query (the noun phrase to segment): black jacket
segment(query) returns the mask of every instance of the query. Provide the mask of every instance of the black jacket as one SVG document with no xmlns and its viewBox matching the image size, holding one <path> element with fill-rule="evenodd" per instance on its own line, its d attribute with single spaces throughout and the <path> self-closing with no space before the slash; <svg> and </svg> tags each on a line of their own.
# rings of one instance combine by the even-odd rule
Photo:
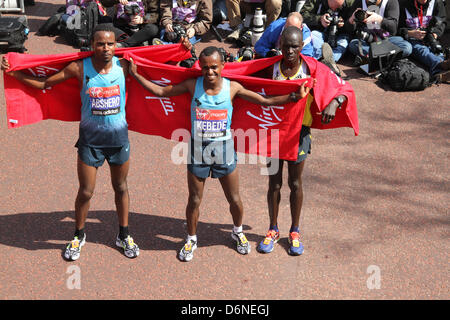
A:
<svg viewBox="0 0 450 320">
<path fill-rule="evenodd" d="M 308 0 L 302 8 L 301 13 L 303 17 L 305 23 L 311 30 L 315 30 L 324 31 L 325 29 L 322 25 L 320 21 L 321 16 L 328 12 L 329 8 L 327 0 Z M 349 26 L 348 20 L 353 14 L 352 8 L 355 0 L 345 0 L 341 9 L 339 9 L 339 16 L 343 18 L 345 23 L 343 28 L 338 28 L 338 33 L 351 33 L 353 30 L 351 25 Z"/>
<path fill-rule="evenodd" d="M 417 17 L 418 13 L 413 0 L 400 0 L 400 7 L 399 28 L 398 34 L 407 40 L 409 39 L 407 34 L 408 30 L 412 30 L 412 28 L 408 28 L 406 24 L 406 15 L 405 8 L 408 10 L 412 17 Z M 442 23 L 433 28 L 432 28 L 431 32 L 436 34 L 439 38 L 442 36 L 445 30 L 446 26 L 446 12 L 444 4 L 442 0 L 435 0 L 432 16 L 436 16 L 442 20 Z M 430 0 L 428 0 L 426 4 L 423 7 L 423 12 L 426 14 Z"/>
<path fill-rule="evenodd" d="M 387 4 L 384 12 L 383 19 L 381 25 L 381 29 L 388 32 L 391 36 L 395 36 L 397 34 L 399 17 L 399 4 L 398 0 L 389 0 Z M 362 1 L 366 0 L 356 0 L 352 8 L 352 13 L 358 8 L 362 8 Z M 380 5 L 381 7 L 381 2 Z"/>
</svg>

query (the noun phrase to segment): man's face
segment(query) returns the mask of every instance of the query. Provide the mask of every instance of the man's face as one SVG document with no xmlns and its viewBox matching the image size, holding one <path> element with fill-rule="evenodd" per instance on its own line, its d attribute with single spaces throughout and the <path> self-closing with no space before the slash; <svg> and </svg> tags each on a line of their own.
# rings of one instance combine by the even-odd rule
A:
<svg viewBox="0 0 450 320">
<path fill-rule="evenodd" d="M 303 46 L 303 42 L 301 41 L 299 36 L 296 34 L 285 35 L 281 40 L 281 49 L 283 57 L 284 60 L 290 63 L 294 63 L 298 61 L 299 57 L 301 51 Z"/>
<path fill-rule="evenodd" d="M 218 52 L 214 52 L 211 56 L 206 56 L 202 55 L 199 60 L 199 62 L 202 72 L 203 77 L 207 82 L 212 84 L 219 80 L 222 70 L 224 66 L 224 62 L 222 62 L 220 56 Z"/>
<path fill-rule="evenodd" d="M 330 9 L 334 11 L 335 11 L 342 7 L 344 3 L 344 0 L 328 0 L 328 4 Z"/>
<path fill-rule="evenodd" d="M 417 0 L 417 2 L 423 5 L 426 4 L 427 0 Z"/>
<path fill-rule="evenodd" d="M 102 61 L 107 62 L 111 61 L 115 53 L 116 44 L 115 39 L 115 35 L 113 32 L 105 31 L 97 31 L 94 35 L 92 42 L 92 45 L 94 53 L 94 57 Z"/>
</svg>

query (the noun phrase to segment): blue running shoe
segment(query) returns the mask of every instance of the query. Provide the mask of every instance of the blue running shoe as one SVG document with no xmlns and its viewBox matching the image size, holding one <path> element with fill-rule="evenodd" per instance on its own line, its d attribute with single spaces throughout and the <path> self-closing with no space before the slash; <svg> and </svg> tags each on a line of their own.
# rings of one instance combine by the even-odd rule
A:
<svg viewBox="0 0 450 320">
<path fill-rule="evenodd" d="M 302 254 L 304 250 L 303 244 L 301 243 L 299 239 L 300 237 L 298 232 L 291 232 L 289 235 L 289 241 L 290 247 L 288 251 L 288 252 L 290 255 L 297 256 Z"/>
<path fill-rule="evenodd" d="M 260 242 L 257 248 L 258 251 L 262 253 L 268 253 L 272 252 L 274 248 L 274 244 L 279 241 L 280 236 L 279 231 L 276 231 L 271 229 L 267 232 L 266 236 L 263 241 Z"/>
</svg>

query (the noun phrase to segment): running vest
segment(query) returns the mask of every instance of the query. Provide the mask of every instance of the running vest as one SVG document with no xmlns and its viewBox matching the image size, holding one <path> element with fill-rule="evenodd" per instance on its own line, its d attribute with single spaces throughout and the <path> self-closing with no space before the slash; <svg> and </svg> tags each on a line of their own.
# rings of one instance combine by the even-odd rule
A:
<svg viewBox="0 0 450 320">
<path fill-rule="evenodd" d="M 273 74 L 272 79 L 277 80 L 303 79 L 310 77 L 309 69 L 304 61 L 302 60 L 299 68 L 297 72 L 294 76 L 290 77 L 285 76 L 282 72 L 280 66 L 281 60 L 274 64 L 273 70 Z M 307 100 L 304 113 L 302 125 L 310 127 L 312 123 L 312 117 L 310 109 L 310 106 L 313 101 L 313 96 L 310 94 L 308 94 Z"/>
<path fill-rule="evenodd" d="M 86 145 L 94 147 L 119 147 L 128 143 L 128 126 L 126 121 L 125 108 L 125 79 L 123 70 L 117 57 L 113 57 L 112 63 L 113 67 L 108 74 L 101 74 L 97 72 L 93 66 L 91 57 L 83 59 L 83 86 L 80 94 L 82 103 L 79 133 L 80 137 L 79 141 Z"/>
<path fill-rule="evenodd" d="M 232 102 L 230 96 L 230 80 L 222 77 L 222 88 L 219 94 L 212 96 L 205 93 L 203 86 L 203 77 L 197 77 L 194 95 L 191 101 L 191 130 L 192 138 L 197 140 L 216 141 L 224 141 L 232 138 L 231 131 L 231 123 L 233 108 Z"/>
</svg>

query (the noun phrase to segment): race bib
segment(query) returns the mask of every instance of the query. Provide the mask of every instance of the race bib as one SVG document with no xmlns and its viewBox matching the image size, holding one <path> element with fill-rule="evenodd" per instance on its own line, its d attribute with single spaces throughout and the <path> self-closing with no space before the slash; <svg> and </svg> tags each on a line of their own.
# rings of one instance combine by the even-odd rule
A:
<svg viewBox="0 0 450 320">
<path fill-rule="evenodd" d="M 222 137 L 226 136 L 226 133 L 228 121 L 228 110 L 213 110 L 209 109 L 195 108 L 196 116 L 195 122 L 196 134 L 197 136 L 203 138 L 213 138 Z"/>
<path fill-rule="evenodd" d="M 97 115 L 104 116 L 108 115 L 117 114 L 120 112 L 121 97 L 120 96 L 120 89 L 119 85 L 108 87 L 93 87 L 89 88 L 90 103 L 92 115 Z"/>
</svg>

